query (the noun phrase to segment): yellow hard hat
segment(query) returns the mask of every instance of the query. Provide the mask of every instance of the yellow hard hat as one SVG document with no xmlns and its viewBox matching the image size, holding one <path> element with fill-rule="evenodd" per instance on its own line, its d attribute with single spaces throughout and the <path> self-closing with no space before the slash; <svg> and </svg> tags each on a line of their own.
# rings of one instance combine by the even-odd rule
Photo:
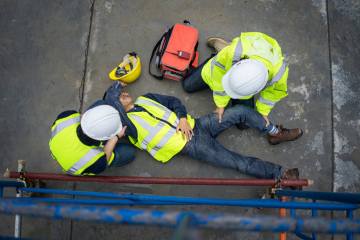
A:
<svg viewBox="0 0 360 240">
<path fill-rule="evenodd" d="M 131 83 L 133 82 L 140 76 L 141 72 L 141 64 L 140 57 L 134 52 L 132 52 L 124 56 L 123 61 L 115 68 L 109 73 L 109 78 L 112 80 L 117 80 L 121 81 L 125 83 Z"/>
</svg>

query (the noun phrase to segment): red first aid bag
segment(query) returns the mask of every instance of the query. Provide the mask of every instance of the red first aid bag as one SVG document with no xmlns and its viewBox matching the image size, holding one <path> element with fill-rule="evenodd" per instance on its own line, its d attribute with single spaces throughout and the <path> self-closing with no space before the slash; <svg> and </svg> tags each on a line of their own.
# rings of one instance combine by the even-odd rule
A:
<svg viewBox="0 0 360 240">
<path fill-rule="evenodd" d="M 156 44 L 152 52 L 149 64 L 149 73 L 158 80 L 167 79 L 179 81 L 183 79 L 187 74 L 191 68 L 196 68 L 198 64 L 198 54 L 197 50 L 199 34 L 197 29 L 190 25 L 189 21 L 184 21 L 184 24 L 176 24 L 167 31 Z M 161 74 L 157 75 L 151 72 L 151 65 L 155 55 L 155 66 Z"/>
</svg>

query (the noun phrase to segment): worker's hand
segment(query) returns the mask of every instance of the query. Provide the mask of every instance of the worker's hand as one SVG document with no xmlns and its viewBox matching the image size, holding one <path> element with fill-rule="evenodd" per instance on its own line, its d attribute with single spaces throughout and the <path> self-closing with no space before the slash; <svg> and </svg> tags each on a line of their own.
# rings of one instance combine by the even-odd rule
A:
<svg viewBox="0 0 360 240">
<path fill-rule="evenodd" d="M 112 154 L 117 143 L 119 139 L 125 135 L 125 133 L 127 126 L 124 126 L 120 132 L 118 134 L 107 141 L 103 149 L 103 150 L 105 153 L 107 161 L 110 161 Z"/>
<path fill-rule="evenodd" d="M 181 131 L 180 132 L 182 133 L 183 137 L 185 137 L 187 141 L 189 141 L 191 140 L 193 135 L 193 131 L 189 123 L 188 122 L 186 117 L 182 117 L 184 118 L 180 118 L 179 123 L 176 129 L 177 132 Z"/>
<path fill-rule="evenodd" d="M 221 107 L 217 107 L 215 111 L 213 112 L 216 113 L 218 116 L 219 123 L 223 122 L 222 121 L 223 116 L 225 108 Z"/>
<path fill-rule="evenodd" d="M 265 118 L 266 123 L 266 127 L 269 126 L 270 122 L 268 118 L 268 116 L 263 115 L 264 120 Z"/>
<path fill-rule="evenodd" d="M 127 128 L 127 126 L 124 126 L 122 129 L 117 135 L 119 139 L 122 138 L 125 134 L 125 132 Z"/>
<path fill-rule="evenodd" d="M 121 81 L 118 82 L 120 83 L 122 87 L 126 87 L 127 85 L 128 84 Z"/>
</svg>

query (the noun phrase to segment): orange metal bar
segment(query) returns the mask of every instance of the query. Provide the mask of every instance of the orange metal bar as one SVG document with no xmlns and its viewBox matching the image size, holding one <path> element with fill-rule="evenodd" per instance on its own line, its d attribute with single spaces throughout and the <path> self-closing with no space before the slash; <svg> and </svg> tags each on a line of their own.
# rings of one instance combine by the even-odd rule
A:
<svg viewBox="0 0 360 240">
<path fill-rule="evenodd" d="M 287 216 L 287 212 L 285 208 L 281 208 L 280 207 L 279 212 L 280 217 L 285 217 Z M 279 239 L 282 240 L 286 240 L 287 237 L 286 232 L 281 232 L 279 236 Z M 287 197 L 282 197 L 279 199 L 283 202 L 287 201 Z"/>
</svg>

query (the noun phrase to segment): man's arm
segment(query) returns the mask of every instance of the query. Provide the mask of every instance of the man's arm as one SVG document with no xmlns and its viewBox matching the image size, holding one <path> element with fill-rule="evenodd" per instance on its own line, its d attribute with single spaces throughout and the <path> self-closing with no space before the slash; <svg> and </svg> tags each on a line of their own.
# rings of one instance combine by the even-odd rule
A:
<svg viewBox="0 0 360 240">
<path fill-rule="evenodd" d="M 104 101 L 108 104 L 112 106 L 116 109 L 117 109 L 121 117 L 122 122 L 123 126 L 127 126 L 126 133 L 126 135 L 133 137 L 135 139 L 137 139 L 137 132 L 135 127 L 131 122 L 127 116 L 127 115 L 122 105 L 119 101 L 119 97 L 121 93 L 122 87 L 120 83 L 116 82 L 109 87 L 104 96 Z"/>
<path fill-rule="evenodd" d="M 271 111 L 276 104 L 276 103 L 287 96 L 287 84 L 288 72 L 288 68 L 286 68 L 286 70 L 281 79 L 273 85 L 268 87 L 264 89 L 260 92 L 260 95 L 256 102 L 256 108 L 258 112 L 264 116 L 268 116 Z"/>
<path fill-rule="evenodd" d="M 179 119 L 187 116 L 187 112 L 185 107 L 179 99 L 175 97 L 171 96 L 164 95 L 152 93 L 149 93 L 143 96 L 146 97 L 156 101 L 157 102 L 158 102 L 169 109 L 176 113 L 176 114 Z"/>
</svg>

